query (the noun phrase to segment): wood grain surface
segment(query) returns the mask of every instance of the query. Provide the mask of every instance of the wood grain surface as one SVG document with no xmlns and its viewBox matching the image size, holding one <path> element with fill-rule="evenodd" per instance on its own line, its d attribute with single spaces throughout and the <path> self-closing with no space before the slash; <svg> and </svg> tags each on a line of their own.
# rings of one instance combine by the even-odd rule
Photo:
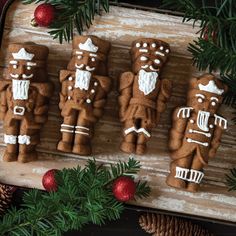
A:
<svg viewBox="0 0 236 236">
<path fill-rule="evenodd" d="M 129 157 L 133 157 L 141 162 L 143 168 L 137 178 L 147 180 L 153 189 L 150 198 L 130 203 L 135 205 L 171 211 L 233 222 L 236 222 L 236 193 L 228 192 L 225 183 L 225 175 L 232 167 L 236 166 L 236 128 L 232 121 L 233 111 L 230 107 L 222 106 L 222 114 L 229 120 L 229 129 L 223 134 L 222 143 L 216 158 L 210 161 L 209 165 L 205 170 L 205 176 L 199 193 L 190 193 L 173 189 L 165 185 L 165 179 L 168 173 L 170 160 L 167 147 L 168 133 L 171 123 L 170 117 L 174 107 L 185 104 L 185 97 L 189 78 L 202 74 L 191 66 L 191 56 L 187 50 L 188 44 L 197 38 L 197 28 L 193 29 L 191 22 L 182 24 L 182 18 L 168 15 L 118 7 L 113 6 L 109 13 L 105 13 L 95 19 L 93 26 L 83 34 L 92 34 L 111 41 L 112 47 L 109 59 L 109 74 L 113 80 L 113 91 L 110 93 L 103 117 L 96 127 L 93 143 L 94 156 L 99 163 L 114 163 L 119 160 L 126 161 Z M 169 43 L 172 51 L 169 63 L 164 70 L 163 77 L 170 79 L 174 82 L 173 95 L 169 101 L 167 111 L 163 114 L 159 126 L 154 129 L 152 138 L 148 144 L 148 153 L 144 156 L 127 155 L 119 151 L 119 144 L 121 140 L 121 125 L 118 120 L 117 97 L 117 79 L 120 73 L 130 69 L 130 60 L 129 51 L 131 42 L 140 37 L 150 37 L 159 38 Z M 78 165 L 84 165 L 89 157 L 60 153 L 55 149 L 60 136 L 59 130 L 61 122 L 58 106 L 60 86 L 58 76 L 59 70 L 65 68 L 70 58 L 71 50 L 71 44 L 65 43 L 61 45 L 50 37 L 45 28 L 33 28 L 30 23 L 36 5 L 22 5 L 19 1 L 15 1 L 8 11 L 5 26 L 0 58 L 0 73 L 2 78 L 6 72 L 6 49 L 9 43 L 31 41 L 49 46 L 50 52 L 48 66 L 50 78 L 54 83 L 56 90 L 51 100 L 49 118 L 41 133 L 41 144 L 37 147 L 40 154 L 40 160 L 26 164 L 0 162 L 0 182 L 27 187 L 42 188 L 41 181 L 42 176 L 48 169 L 55 168 L 61 169 L 65 167 L 72 167 Z M 2 124 L 0 124 L 0 154 L 2 158 L 4 150 Z"/>
</svg>

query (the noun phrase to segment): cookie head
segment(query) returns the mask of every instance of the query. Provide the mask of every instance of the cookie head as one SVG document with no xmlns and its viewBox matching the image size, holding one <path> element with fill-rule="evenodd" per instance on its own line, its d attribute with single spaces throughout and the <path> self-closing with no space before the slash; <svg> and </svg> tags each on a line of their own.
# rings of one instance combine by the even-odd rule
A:
<svg viewBox="0 0 236 236">
<path fill-rule="evenodd" d="M 106 67 L 107 59 L 107 55 L 109 51 L 110 47 L 110 43 L 97 37 L 93 36 L 77 36 L 73 41 L 73 55 L 72 59 L 69 64 L 68 67 L 69 70 L 81 70 L 96 74 L 106 74 L 107 69 Z"/>
<path fill-rule="evenodd" d="M 132 62 L 132 69 L 134 73 L 138 73 L 140 70 L 144 70 L 147 72 L 155 72 L 160 73 L 160 71 L 162 67 L 166 62 L 168 58 L 170 51 L 169 45 L 166 43 L 160 40 L 148 38 L 144 38 L 134 41 L 132 44 L 131 52 Z"/>
<path fill-rule="evenodd" d="M 8 50 L 9 55 L 8 58 L 8 77 L 9 79 L 26 81 L 37 82 L 42 82 L 46 80 L 47 80 L 47 75 L 46 64 L 48 53 L 48 48 L 44 46 L 39 45 L 32 43 L 25 43 L 23 44 L 10 44 Z"/>
<path fill-rule="evenodd" d="M 222 82 L 212 75 L 210 74 L 206 74 L 198 78 L 193 78 L 190 83 L 190 90 L 188 98 L 188 106 L 192 106 L 194 109 L 198 110 L 207 111 L 211 113 L 212 115 L 216 113 L 221 104 L 223 99 L 223 95 L 227 90 L 227 86 L 222 83 Z"/>
</svg>

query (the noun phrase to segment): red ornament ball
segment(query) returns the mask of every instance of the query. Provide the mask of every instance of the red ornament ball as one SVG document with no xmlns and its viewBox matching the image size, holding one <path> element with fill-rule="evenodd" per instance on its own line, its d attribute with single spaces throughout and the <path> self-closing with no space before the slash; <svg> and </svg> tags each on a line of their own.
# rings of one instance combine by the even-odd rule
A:
<svg viewBox="0 0 236 236">
<path fill-rule="evenodd" d="M 46 3 L 39 5 L 35 10 L 34 15 L 34 19 L 38 26 L 46 27 L 50 26 L 50 24 L 54 21 L 55 17 L 55 9 L 51 4 Z"/>
<path fill-rule="evenodd" d="M 125 202 L 130 200 L 133 199 L 136 191 L 136 187 L 135 183 L 132 178 L 124 176 L 117 178 L 114 182 L 112 188 L 113 193 L 115 197 L 118 201 Z"/>
<path fill-rule="evenodd" d="M 55 178 L 55 173 L 59 170 L 55 169 L 50 169 L 52 170 L 47 171 L 44 175 L 42 179 L 42 184 L 46 191 L 50 192 L 53 191 L 57 191 L 57 184 Z"/>
</svg>

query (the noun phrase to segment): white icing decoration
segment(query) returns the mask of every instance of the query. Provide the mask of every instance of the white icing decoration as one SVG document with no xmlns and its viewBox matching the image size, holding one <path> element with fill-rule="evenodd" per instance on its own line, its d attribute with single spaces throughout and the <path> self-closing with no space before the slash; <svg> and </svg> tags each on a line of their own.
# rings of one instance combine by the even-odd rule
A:
<svg viewBox="0 0 236 236">
<path fill-rule="evenodd" d="M 211 124 L 208 126 L 211 128 L 215 127 Z"/>
<path fill-rule="evenodd" d="M 72 130 L 60 129 L 60 132 L 73 133 L 74 133 L 74 130 Z"/>
<path fill-rule="evenodd" d="M 82 56 L 80 55 L 76 57 L 80 60 L 81 58 L 82 60 Z"/>
<path fill-rule="evenodd" d="M 76 129 L 81 129 L 88 130 L 89 132 L 90 129 L 86 127 L 82 126 L 75 126 Z"/>
<path fill-rule="evenodd" d="M 198 102 L 201 103 L 203 102 L 203 99 L 202 98 L 198 98 Z"/>
<path fill-rule="evenodd" d="M 31 62 L 27 62 L 27 66 L 32 66 L 30 67 L 37 66 L 37 63 Z"/>
<path fill-rule="evenodd" d="M 201 134 L 207 137 L 211 137 L 211 134 L 209 133 L 202 132 L 197 130 L 191 129 L 189 129 L 189 133 L 194 133 Z"/>
<path fill-rule="evenodd" d="M 89 104 L 92 102 L 90 101 L 92 100 L 88 99 L 85 101 Z"/>
<path fill-rule="evenodd" d="M 70 86 L 69 85 L 68 90 L 72 90 L 73 88 L 74 87 Z"/>
<path fill-rule="evenodd" d="M 188 179 L 188 177 L 189 169 L 180 167 L 178 166 L 176 166 L 176 173 L 175 178 L 186 180 Z"/>
<path fill-rule="evenodd" d="M 95 93 L 95 90 L 93 89 L 92 88 L 91 93 Z"/>
<path fill-rule="evenodd" d="M 8 63 L 12 65 L 17 65 L 19 63 L 17 61 L 13 60 L 12 60 Z"/>
<path fill-rule="evenodd" d="M 17 74 L 12 74 L 11 72 L 10 76 L 13 78 L 19 78 L 19 75 Z"/>
<path fill-rule="evenodd" d="M 28 94 L 30 83 L 30 81 L 28 80 L 14 80 L 13 78 L 12 83 L 12 87 L 13 99 L 16 100 L 27 100 L 28 98 Z"/>
<path fill-rule="evenodd" d="M 194 124 L 194 120 L 192 119 L 190 119 L 190 123 L 193 124 Z"/>
<path fill-rule="evenodd" d="M 18 143 L 20 144 L 24 144 L 29 145 L 31 143 L 30 140 L 30 136 L 24 135 L 19 135 L 18 138 Z"/>
<path fill-rule="evenodd" d="M 218 88 L 213 80 L 210 80 L 208 84 L 206 85 L 199 84 L 198 86 L 200 90 L 212 93 L 219 95 L 223 94 L 224 90 L 225 89 L 220 89 Z"/>
<path fill-rule="evenodd" d="M 162 46 L 161 45 L 160 50 L 163 50 L 165 48 Z"/>
<path fill-rule="evenodd" d="M 83 52 L 79 51 L 76 51 L 76 54 L 79 55 L 83 55 Z"/>
<path fill-rule="evenodd" d="M 139 73 L 139 80 L 138 78 L 139 90 L 141 91 L 146 95 L 150 94 L 156 87 L 156 83 L 158 78 L 158 74 L 155 72 L 147 72 L 144 70 L 140 70 Z"/>
<path fill-rule="evenodd" d="M 160 60 L 159 59 L 155 59 L 154 61 L 156 64 L 160 64 Z"/>
<path fill-rule="evenodd" d="M 27 70 L 31 70 L 31 67 L 29 66 L 27 66 Z"/>
<path fill-rule="evenodd" d="M 13 110 L 13 114 L 16 115 L 18 115 L 23 116 L 25 112 L 25 107 L 17 106 L 15 106 Z"/>
<path fill-rule="evenodd" d="M 136 43 L 136 47 L 138 48 L 142 45 L 140 43 Z"/>
<path fill-rule="evenodd" d="M 79 64 L 75 64 L 75 67 L 78 69 L 80 69 L 84 67 L 84 64 L 78 65 Z"/>
<path fill-rule="evenodd" d="M 96 52 L 98 51 L 98 47 L 95 45 L 93 43 L 91 38 L 88 38 L 85 43 L 80 43 L 79 45 L 79 49 L 91 52 Z"/>
<path fill-rule="evenodd" d="M 74 128 L 75 126 L 70 125 L 66 124 L 61 124 L 61 128 L 62 127 Z"/>
<path fill-rule="evenodd" d="M 202 97 L 201 98 L 205 99 L 205 96 L 202 94 L 197 94 L 194 96 L 198 97 Z"/>
<path fill-rule="evenodd" d="M 181 116 L 181 118 L 189 118 L 190 116 L 191 109 L 192 110 L 194 109 L 191 107 L 182 107 L 184 108 L 180 108 L 177 114 L 177 117 L 180 118 L 180 114 Z M 181 114 L 182 113 L 182 116 Z"/>
<path fill-rule="evenodd" d="M 149 59 L 147 57 L 143 56 L 141 56 L 140 59 L 142 61 L 147 61 Z"/>
<path fill-rule="evenodd" d="M 157 44 L 156 46 L 156 43 L 152 43 L 152 47 L 155 48 L 156 48 Z"/>
<path fill-rule="evenodd" d="M 146 49 L 139 49 L 139 53 L 140 52 L 148 53 L 148 50 Z"/>
<path fill-rule="evenodd" d="M 154 53 L 157 55 L 163 56 L 164 58 L 165 54 L 164 53 L 157 51 Z"/>
<path fill-rule="evenodd" d="M 191 182 L 199 184 L 201 183 L 203 176 L 204 178 L 204 174 L 203 172 L 191 169 L 190 171 L 190 175 L 188 179 L 189 182 Z"/>
<path fill-rule="evenodd" d="M 72 79 L 74 78 L 70 76 L 68 79 L 70 81 L 74 80 Z"/>
<path fill-rule="evenodd" d="M 204 131 L 209 131 L 208 125 L 208 121 L 210 116 L 210 113 L 208 112 L 199 110 L 198 113 L 197 120 L 197 124 L 198 128 Z"/>
<path fill-rule="evenodd" d="M 96 82 L 94 82 L 94 86 L 98 86 L 98 83 Z"/>
<path fill-rule="evenodd" d="M 165 52 L 168 53 L 169 53 L 169 49 L 166 49 Z"/>
<path fill-rule="evenodd" d="M 27 52 L 25 49 L 26 48 L 22 48 L 16 53 L 12 53 L 13 58 L 17 60 L 29 60 L 31 61 L 35 55 Z"/>
<path fill-rule="evenodd" d="M 92 53 L 88 54 L 92 57 L 97 57 L 97 54 Z"/>
<path fill-rule="evenodd" d="M 145 65 L 141 66 L 141 68 L 145 69 L 149 67 L 149 65 Z"/>
<path fill-rule="evenodd" d="M 224 118 L 215 114 L 214 113 L 215 120 L 214 124 L 219 126 L 222 127 L 222 121 L 223 123 L 223 128 L 226 129 L 227 129 L 227 120 Z"/>
<path fill-rule="evenodd" d="M 93 67 L 86 66 L 86 70 L 89 71 L 93 71 L 97 68 Z"/>
<path fill-rule="evenodd" d="M 148 45 L 149 44 L 145 43 L 144 42 L 143 47 L 147 47 Z"/>
<path fill-rule="evenodd" d="M 160 70 L 158 69 L 156 69 L 151 65 L 149 68 L 153 71 L 157 72 L 158 71 Z"/>
<path fill-rule="evenodd" d="M 23 79 L 28 79 L 33 78 L 33 74 L 28 75 L 24 74 L 22 76 Z"/>
<path fill-rule="evenodd" d="M 211 104 L 212 106 L 216 106 L 216 102 L 214 101 L 212 101 Z"/>
<path fill-rule="evenodd" d="M 192 143 L 196 143 L 202 145 L 206 147 L 209 145 L 207 142 L 202 142 L 189 138 L 187 138 L 187 142 Z"/>
<path fill-rule="evenodd" d="M 68 100 L 71 100 L 73 98 L 70 96 L 68 96 Z"/>
<path fill-rule="evenodd" d="M 140 133 L 144 133 L 147 137 L 151 137 L 150 133 L 145 129 L 143 128 L 136 129 L 135 127 L 130 127 L 132 128 L 129 128 L 124 131 L 125 135 L 127 135 L 132 132 Z"/>
<path fill-rule="evenodd" d="M 13 65 L 13 68 L 16 69 L 19 67 L 17 65 Z"/>
<path fill-rule="evenodd" d="M 89 136 L 89 133 L 87 133 L 79 131 L 75 131 L 76 134 L 80 134 Z"/>
<path fill-rule="evenodd" d="M 97 60 L 94 58 L 92 58 L 91 61 L 94 62 Z"/>
<path fill-rule="evenodd" d="M 88 90 L 89 88 L 91 77 L 91 73 L 88 71 L 81 70 L 77 69 L 76 72 L 75 80 L 75 84 L 74 87 L 76 88 L 80 88 L 81 90 L 85 89 L 83 90 Z"/>
<path fill-rule="evenodd" d="M 4 134 L 4 143 L 7 144 L 16 144 L 17 142 L 17 136 Z"/>
</svg>

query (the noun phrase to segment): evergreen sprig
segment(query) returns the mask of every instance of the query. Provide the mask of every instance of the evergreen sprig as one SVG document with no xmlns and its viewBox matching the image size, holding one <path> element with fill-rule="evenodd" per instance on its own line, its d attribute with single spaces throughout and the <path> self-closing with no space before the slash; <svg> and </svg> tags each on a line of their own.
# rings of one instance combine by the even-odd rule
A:
<svg viewBox="0 0 236 236">
<path fill-rule="evenodd" d="M 132 177 L 140 170 L 140 163 L 130 158 L 127 163 L 120 162 L 108 168 L 102 165 L 98 166 L 94 160 L 89 160 L 84 170 L 79 167 L 71 169 L 66 169 L 56 172 L 56 180 L 58 187 L 57 192 L 46 192 L 38 190 L 32 190 L 24 194 L 22 207 L 18 210 L 14 208 L 9 210 L 0 223 L 0 235 L 19 236 L 30 236 L 34 235 L 41 236 L 59 236 L 70 230 L 80 230 L 89 223 L 100 225 L 104 224 L 108 221 L 119 219 L 124 207 L 123 203 L 117 201 L 114 197 L 112 191 L 112 184 L 115 179 L 126 174 Z M 146 182 L 138 182 L 135 196 L 140 198 L 149 196 L 150 189 Z"/>
<path fill-rule="evenodd" d="M 83 31 L 85 26 L 89 28 L 93 21 L 96 14 L 100 14 L 102 8 L 105 12 L 109 12 L 110 0 L 84 0 L 86 1 L 77 0 L 22 0 L 23 4 L 30 4 L 34 3 L 36 4 L 41 2 L 45 3 L 49 3 L 56 8 L 56 18 L 54 22 L 50 25 L 51 31 L 50 29 L 49 34 L 53 36 L 53 39 L 59 39 L 61 44 L 64 40 L 68 42 L 73 39 L 74 27 L 80 35 Z"/>
<path fill-rule="evenodd" d="M 215 70 L 219 70 L 222 79 L 230 88 L 228 100 L 227 101 L 234 104 L 236 100 L 236 1 L 230 0 L 216 0 L 212 1 L 198 0 L 164 0 L 164 5 L 176 10 L 184 12 L 183 22 L 193 20 L 193 26 L 195 26 L 196 22 L 200 22 L 200 37 L 194 43 L 189 45 L 189 50 L 192 54 L 194 63 L 201 71 L 207 69 L 211 72 Z"/>
<path fill-rule="evenodd" d="M 234 191 L 232 190 L 236 191 L 236 168 L 233 168 L 230 172 L 230 174 L 228 175 L 226 175 L 226 180 L 229 187 L 229 191 Z"/>
</svg>

